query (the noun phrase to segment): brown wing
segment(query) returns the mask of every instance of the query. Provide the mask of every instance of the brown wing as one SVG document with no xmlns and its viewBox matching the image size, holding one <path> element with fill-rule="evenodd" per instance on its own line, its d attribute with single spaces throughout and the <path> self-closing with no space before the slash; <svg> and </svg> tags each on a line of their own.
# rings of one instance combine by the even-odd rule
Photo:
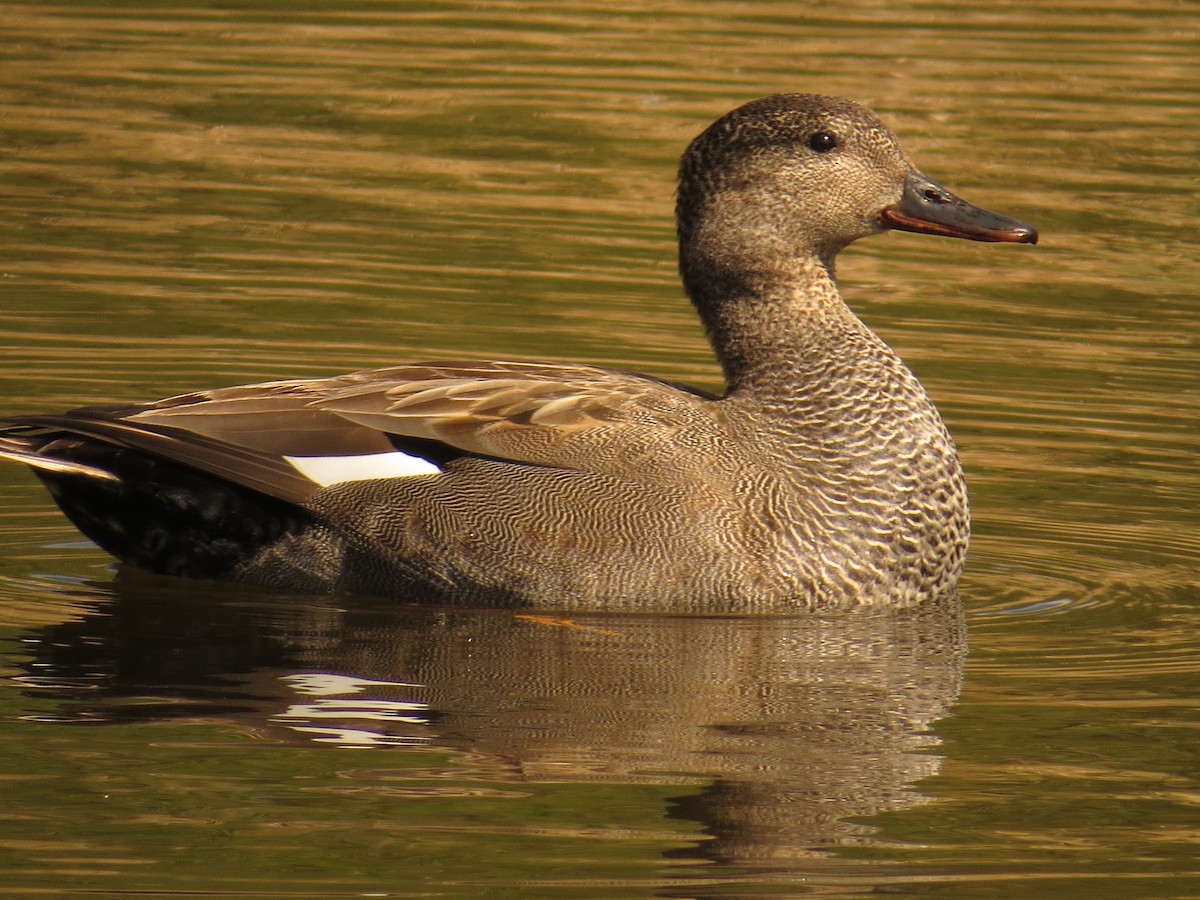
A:
<svg viewBox="0 0 1200 900">
<path fill-rule="evenodd" d="M 713 461 L 728 453 L 718 407 L 705 396 L 657 380 L 595 368 L 524 363 L 410 365 L 322 379 L 274 382 L 193 393 L 133 407 L 77 410 L 58 417 L 25 420 L 28 426 L 71 433 L 171 459 L 275 496 L 299 503 L 320 485 L 346 478 L 422 474 L 464 453 L 540 465 L 626 475 L 678 468 L 691 453 Z M 68 464 L 41 450 L 49 439 L 23 439 L 10 454 L 48 470 Z M 374 455 L 392 467 L 379 473 L 368 461 L 365 471 L 347 475 L 339 464 L 330 475 L 314 473 L 321 460 L 348 460 L 354 469 Z M 96 477 L 104 474 L 72 461 L 71 471 Z M 410 453 L 416 468 L 400 459 Z"/>
<path fill-rule="evenodd" d="M 274 382 L 218 389 L 177 396 L 154 403 L 111 412 L 128 422 L 178 429 L 279 456 L 310 456 L 385 452 L 393 448 L 386 436 L 374 429 L 357 424 L 332 412 L 314 408 L 311 404 L 323 398 L 341 378 L 319 380 Z"/>
<path fill-rule="evenodd" d="M 358 383 L 327 383 L 325 396 L 310 405 L 315 409 L 332 412 L 349 421 L 389 434 L 440 442 L 469 453 L 536 464 L 593 471 L 626 473 L 656 462 L 677 461 L 679 452 L 721 442 L 720 414 L 710 398 L 654 379 L 596 368 L 518 363 L 407 366 L 360 374 Z"/>
</svg>

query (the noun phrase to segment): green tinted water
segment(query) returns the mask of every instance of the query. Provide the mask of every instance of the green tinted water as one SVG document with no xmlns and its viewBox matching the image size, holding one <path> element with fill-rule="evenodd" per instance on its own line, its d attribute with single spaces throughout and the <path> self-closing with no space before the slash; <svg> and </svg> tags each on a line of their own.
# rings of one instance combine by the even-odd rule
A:
<svg viewBox="0 0 1200 900">
<path fill-rule="evenodd" d="M 716 115 L 749 98 L 784 89 L 845 94 L 876 106 L 926 171 L 976 203 L 1035 222 L 1044 237 L 1038 248 L 989 247 L 900 234 L 859 244 L 841 260 L 843 291 L 862 316 L 903 354 L 934 395 L 959 442 L 972 491 L 976 537 L 962 587 L 968 655 L 956 612 L 768 621 L 593 617 L 565 624 L 488 613 L 452 615 L 178 583 L 121 572 L 80 540 L 25 471 L 0 470 L 0 894 L 206 892 L 234 896 L 725 897 L 926 893 L 958 897 L 1183 897 L 1200 895 L 1196 527 L 1200 243 L 1195 236 L 1200 14 L 1193 4 L 789 4 L 656 4 L 232 4 L 203 11 L 151 4 L 8 5 L 0 70 L 0 414 L 152 398 L 187 389 L 433 358 L 551 358 L 593 362 L 716 388 L 719 377 L 675 280 L 671 214 L 674 164 L 685 143 Z"/>
</svg>

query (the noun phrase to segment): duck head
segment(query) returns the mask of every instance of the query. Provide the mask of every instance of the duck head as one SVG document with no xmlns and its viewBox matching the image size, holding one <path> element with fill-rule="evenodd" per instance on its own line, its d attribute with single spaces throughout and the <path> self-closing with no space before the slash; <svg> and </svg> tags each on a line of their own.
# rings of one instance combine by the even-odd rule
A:
<svg viewBox="0 0 1200 900">
<path fill-rule="evenodd" d="M 970 205 L 920 172 L 910 161 L 893 132 L 870 110 L 847 99 L 807 94 L 782 94 L 753 101 L 723 116 L 696 138 L 682 157 L 676 209 L 684 273 L 695 265 L 711 274 L 715 268 L 763 270 L 815 256 L 831 269 L 835 254 L 857 238 L 892 229 L 992 242 L 1037 243 L 1037 231 L 1025 223 Z"/>
</svg>

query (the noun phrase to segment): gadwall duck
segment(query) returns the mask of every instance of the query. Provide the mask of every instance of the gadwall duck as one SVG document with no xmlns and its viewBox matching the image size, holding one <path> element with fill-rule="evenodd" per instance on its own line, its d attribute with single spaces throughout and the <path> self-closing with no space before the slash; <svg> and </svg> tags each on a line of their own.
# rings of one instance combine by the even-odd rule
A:
<svg viewBox="0 0 1200 900">
<path fill-rule="evenodd" d="M 846 99 L 791 93 L 757 100 L 728 113 L 695 138 L 682 158 L 676 207 L 681 277 L 723 369 L 728 390 L 721 396 L 639 375 L 579 365 L 513 362 L 415 364 L 321 379 L 283 381 L 198 392 L 146 404 L 12 418 L 0 433 L 0 454 L 31 465 L 73 523 L 103 548 L 128 564 L 166 574 L 243 581 L 287 590 L 366 593 L 434 603 L 521 607 L 770 612 L 862 604 L 910 605 L 954 589 L 968 545 L 969 521 L 965 484 L 952 440 L 929 397 L 898 356 L 849 310 L 834 283 L 835 255 L 858 238 L 891 229 L 994 242 L 1036 243 L 1034 228 L 967 204 L 914 168 L 892 132 L 869 110 Z"/>
</svg>

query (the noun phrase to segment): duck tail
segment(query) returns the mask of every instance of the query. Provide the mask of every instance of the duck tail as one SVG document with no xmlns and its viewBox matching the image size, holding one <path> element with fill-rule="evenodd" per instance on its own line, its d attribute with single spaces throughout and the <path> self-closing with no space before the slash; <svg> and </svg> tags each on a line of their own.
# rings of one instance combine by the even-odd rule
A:
<svg viewBox="0 0 1200 900">
<path fill-rule="evenodd" d="M 39 440 L 35 430 L 27 426 L 9 426 L 0 435 L 0 459 L 6 459 L 25 464 L 41 475 L 66 477 L 75 476 L 113 482 L 119 481 L 118 475 L 104 469 L 78 461 L 42 454 L 42 446 L 46 441 Z"/>
<path fill-rule="evenodd" d="M 225 578 L 260 549 L 311 524 L 311 518 L 295 504 L 201 470 L 153 454 L 135 445 L 104 440 L 100 419 L 89 423 L 84 419 L 75 433 L 31 417 L 0 425 L 0 457 L 29 465 L 70 521 L 105 551 L 132 565 L 160 573 L 198 578 Z"/>
</svg>

